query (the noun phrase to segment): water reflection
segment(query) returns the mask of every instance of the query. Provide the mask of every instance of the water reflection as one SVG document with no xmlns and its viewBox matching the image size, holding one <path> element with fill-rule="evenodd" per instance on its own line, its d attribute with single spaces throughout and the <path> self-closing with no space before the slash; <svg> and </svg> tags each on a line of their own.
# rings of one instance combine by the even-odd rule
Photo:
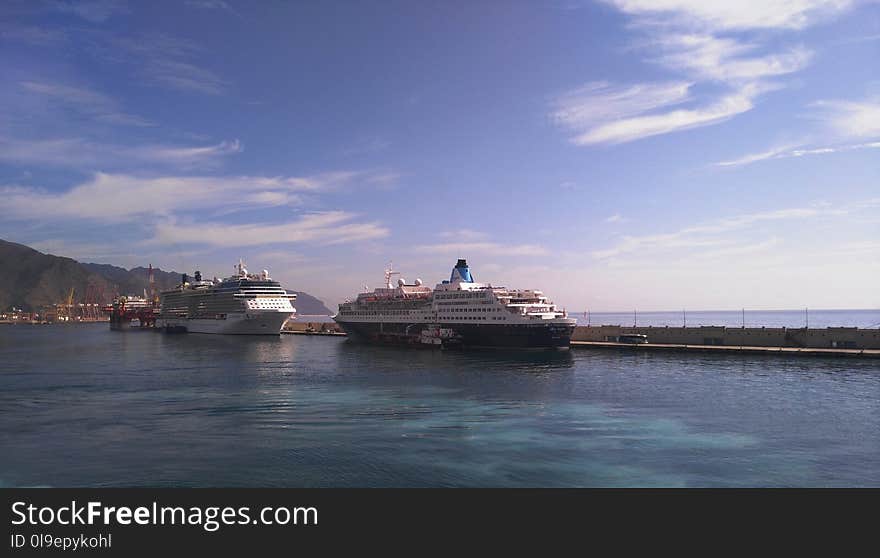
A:
<svg viewBox="0 0 880 558">
<path fill-rule="evenodd" d="M 177 486 L 629 486 L 880 485 L 880 376 L 876 362 L 849 360 L 795 359 L 741 355 L 640 354 L 596 351 L 530 352 L 424 350 L 356 344 L 340 338 L 289 335 L 278 337 L 238 337 L 111 332 L 101 325 L 65 328 L 7 328 L 0 333 L 6 357 L 0 363 L 0 437 L 3 441 L 0 481 L 10 485 Z"/>
</svg>

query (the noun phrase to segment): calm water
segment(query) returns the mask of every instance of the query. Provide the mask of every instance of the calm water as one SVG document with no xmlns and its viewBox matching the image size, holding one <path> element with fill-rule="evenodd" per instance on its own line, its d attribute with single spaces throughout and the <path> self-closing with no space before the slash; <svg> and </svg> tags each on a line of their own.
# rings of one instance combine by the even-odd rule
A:
<svg viewBox="0 0 880 558">
<path fill-rule="evenodd" d="M 559 353 L 440 352 L 361 346 L 339 338 L 295 336 L 248 338 L 110 331 L 105 324 L 70 326 L 0 326 L 0 486 L 21 486 L 777 486 L 880 485 L 880 361 L 798 359 L 752 356 L 641 354 L 581 350 Z"/>
</svg>

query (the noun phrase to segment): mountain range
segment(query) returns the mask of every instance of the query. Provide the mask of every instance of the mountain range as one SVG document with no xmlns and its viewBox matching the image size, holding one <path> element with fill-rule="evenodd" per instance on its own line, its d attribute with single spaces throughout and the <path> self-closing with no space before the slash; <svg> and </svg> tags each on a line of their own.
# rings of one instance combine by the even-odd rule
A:
<svg viewBox="0 0 880 558">
<path fill-rule="evenodd" d="M 37 311 L 44 306 L 60 303 L 67 300 L 72 290 L 74 302 L 110 302 L 114 296 L 121 294 L 143 294 L 149 287 L 149 269 L 142 267 L 127 269 L 107 264 L 82 263 L 72 259 L 43 253 L 24 245 L 6 241 L 0 239 L 0 310 L 7 310 L 13 307 L 28 311 Z M 304 292 L 288 291 L 298 294 L 295 304 L 298 314 L 309 315 L 328 315 L 333 314 L 322 301 Z M 172 288 L 180 283 L 181 273 L 153 268 L 155 283 L 158 290 Z"/>
</svg>

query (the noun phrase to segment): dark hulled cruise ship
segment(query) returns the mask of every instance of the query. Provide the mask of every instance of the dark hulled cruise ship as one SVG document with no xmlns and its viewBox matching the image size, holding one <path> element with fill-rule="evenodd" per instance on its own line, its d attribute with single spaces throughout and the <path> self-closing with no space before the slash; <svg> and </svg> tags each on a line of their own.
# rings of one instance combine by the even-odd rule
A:
<svg viewBox="0 0 880 558">
<path fill-rule="evenodd" d="M 374 342 L 441 346 L 567 349 L 577 320 L 568 317 L 538 290 L 518 290 L 474 282 L 466 260 L 460 259 L 453 269 L 449 280 L 440 282 L 433 289 L 422 285 L 420 278 L 408 285 L 405 279 L 399 278 L 395 287 L 391 281 L 397 273 L 390 269 L 385 271 L 385 287 L 359 294 L 356 300 L 342 303 L 334 319 L 352 338 Z"/>
</svg>

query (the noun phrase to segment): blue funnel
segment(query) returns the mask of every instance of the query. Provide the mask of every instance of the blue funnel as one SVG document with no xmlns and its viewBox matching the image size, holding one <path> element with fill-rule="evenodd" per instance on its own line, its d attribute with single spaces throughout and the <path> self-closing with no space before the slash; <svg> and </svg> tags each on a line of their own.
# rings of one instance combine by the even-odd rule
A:
<svg viewBox="0 0 880 558">
<path fill-rule="evenodd" d="M 473 283 L 474 281 L 470 273 L 468 265 L 465 259 L 459 259 L 451 274 L 450 282 L 456 282 L 456 281 L 469 283 Z"/>
</svg>

